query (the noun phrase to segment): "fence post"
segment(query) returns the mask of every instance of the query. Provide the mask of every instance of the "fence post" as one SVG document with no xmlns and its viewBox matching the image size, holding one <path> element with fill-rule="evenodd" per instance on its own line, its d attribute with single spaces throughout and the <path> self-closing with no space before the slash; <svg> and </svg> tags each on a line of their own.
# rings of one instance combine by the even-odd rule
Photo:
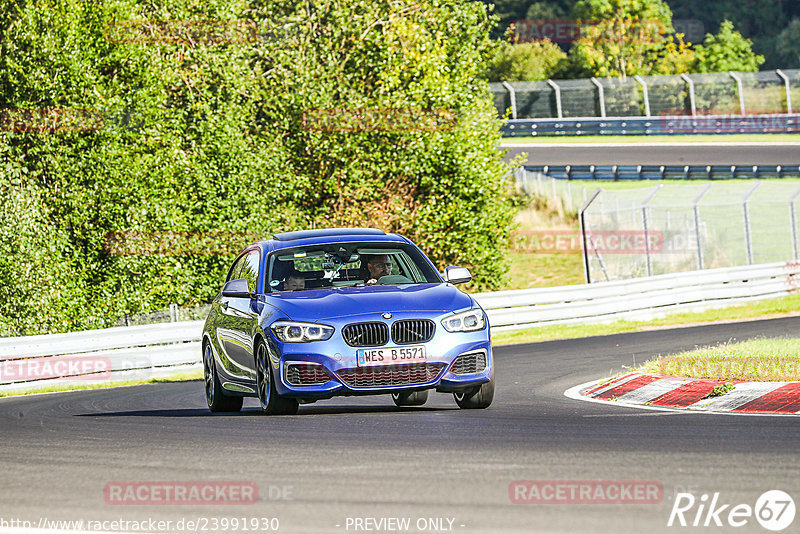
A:
<svg viewBox="0 0 800 534">
<path fill-rule="evenodd" d="M 789 78 L 785 75 L 781 69 L 777 69 L 776 72 L 779 77 L 781 77 L 784 82 L 785 88 L 786 97 L 787 113 L 790 114 L 792 113 L 792 102 L 791 95 L 790 82 Z"/>
<path fill-rule="evenodd" d="M 178 322 L 178 305 L 172 302 L 169 306 L 170 318 L 170 322 Z"/>
<path fill-rule="evenodd" d="M 591 82 L 597 87 L 598 91 L 598 95 L 600 110 L 600 114 L 602 118 L 606 118 L 606 112 L 604 94 L 604 89 L 602 85 L 596 77 L 592 77 Z"/>
<path fill-rule="evenodd" d="M 700 229 L 699 208 L 699 202 L 712 186 L 710 182 L 705 187 L 693 201 L 693 210 L 694 218 L 695 234 L 697 245 L 697 262 L 698 270 L 704 270 L 704 263 L 702 251 L 702 246 Z"/>
<path fill-rule="evenodd" d="M 571 188 L 571 184 L 568 180 L 567 185 L 567 200 L 570 212 L 572 210 L 573 202 Z"/>
<path fill-rule="evenodd" d="M 646 264 L 647 276 L 653 276 L 652 264 L 650 255 L 649 236 L 649 231 L 647 221 L 647 205 L 663 186 L 663 184 L 659 184 L 644 200 L 641 206 L 645 246 Z"/>
<path fill-rule="evenodd" d="M 744 97 L 742 80 L 739 76 L 732 71 L 727 72 L 736 82 L 739 96 L 740 110 L 742 116 L 746 115 L 745 101 Z"/>
<path fill-rule="evenodd" d="M 749 218 L 748 202 L 750 197 L 756 190 L 762 182 L 758 181 L 745 196 L 743 200 L 743 208 L 744 228 L 745 236 L 746 254 L 748 265 L 753 265 L 753 258 L 751 234 Z"/>
<path fill-rule="evenodd" d="M 548 170 L 549 170 L 549 166 L 545 166 L 543 173 L 537 173 L 537 179 L 536 194 L 540 196 L 542 195 L 542 176 L 546 174 L 547 174 Z"/>
<path fill-rule="evenodd" d="M 517 111 L 516 96 L 514 88 L 507 82 L 503 80 L 502 84 L 506 89 L 509 93 L 512 111 L 512 119 L 517 119 Z"/>
<path fill-rule="evenodd" d="M 579 219 L 581 235 L 581 241 L 583 256 L 583 261 L 585 273 L 585 281 L 587 284 L 591 283 L 591 277 L 589 259 L 589 250 L 587 240 L 587 234 L 585 216 L 585 212 L 600 193 L 601 193 L 602 189 L 597 187 L 591 195 L 583 204 L 579 210 Z"/>
<path fill-rule="evenodd" d="M 546 83 L 553 88 L 555 92 L 557 113 L 557 118 L 561 119 L 563 116 L 560 87 L 552 80 L 548 79 Z"/>
<path fill-rule="evenodd" d="M 641 85 L 643 94 L 643 98 L 645 109 L 645 116 L 650 118 L 651 114 L 651 110 L 649 101 L 648 86 L 646 82 L 640 75 L 637 75 L 633 78 Z"/>
<path fill-rule="evenodd" d="M 526 186 L 525 182 L 524 169 L 523 167 L 519 167 L 513 170 L 513 174 L 516 187 L 521 189 L 523 194 L 527 194 Z"/>
<path fill-rule="evenodd" d="M 686 74 L 681 74 L 681 78 L 686 82 L 689 89 L 690 102 L 691 112 L 692 117 L 696 117 L 696 101 L 695 96 L 694 83 L 692 79 Z"/>
<path fill-rule="evenodd" d="M 793 251 L 794 260 L 796 261 L 800 260 L 800 255 L 798 252 L 798 235 L 796 214 L 795 207 L 795 201 L 800 194 L 800 189 L 798 189 L 793 195 L 790 199 L 790 214 L 791 228 Z"/>
</svg>

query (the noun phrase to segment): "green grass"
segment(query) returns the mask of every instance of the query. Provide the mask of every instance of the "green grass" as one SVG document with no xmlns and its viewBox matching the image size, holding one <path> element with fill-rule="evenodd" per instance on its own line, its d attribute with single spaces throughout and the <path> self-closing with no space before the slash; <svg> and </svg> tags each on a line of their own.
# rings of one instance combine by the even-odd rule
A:
<svg viewBox="0 0 800 534">
<path fill-rule="evenodd" d="M 83 390 L 102 389 L 131 386 L 152 383 L 199 380 L 203 378 L 203 370 L 190 371 L 192 372 L 178 371 L 172 375 L 165 377 L 137 380 L 114 381 L 112 382 L 92 384 L 64 384 L 38 387 L 34 386 L 28 389 L 0 392 L 0 397 L 7 397 L 34 394 L 73 391 Z"/>
<path fill-rule="evenodd" d="M 579 144 L 610 143 L 714 143 L 723 142 L 800 142 L 800 134 L 723 134 L 721 135 L 681 135 L 671 136 L 667 135 L 651 136 L 618 135 L 612 136 L 555 136 L 503 138 L 502 145 L 549 143 Z"/>
<path fill-rule="evenodd" d="M 717 322 L 725 322 L 781 316 L 800 313 L 800 292 L 784 297 L 771 299 L 725 308 L 709 310 L 702 312 L 688 312 L 671 314 L 651 321 L 630 321 L 620 320 L 612 323 L 598 324 L 555 325 L 523 330 L 498 332 L 492 336 L 493 345 L 503 345 L 595 336 L 651 330 L 661 328 Z"/>
<path fill-rule="evenodd" d="M 647 362 L 638 369 L 640 372 L 694 378 L 733 381 L 800 381 L 800 339 L 757 339 L 735 343 L 731 342 L 709 347 L 704 347 L 689 351 L 657 358 Z M 724 387 L 720 389 L 729 391 L 732 387 Z"/>
<path fill-rule="evenodd" d="M 508 286 L 503 289 L 523 289 L 539 287 L 549 287 L 584 283 L 583 262 L 581 254 L 539 254 L 512 252 L 507 255 L 511 261 Z"/>
</svg>

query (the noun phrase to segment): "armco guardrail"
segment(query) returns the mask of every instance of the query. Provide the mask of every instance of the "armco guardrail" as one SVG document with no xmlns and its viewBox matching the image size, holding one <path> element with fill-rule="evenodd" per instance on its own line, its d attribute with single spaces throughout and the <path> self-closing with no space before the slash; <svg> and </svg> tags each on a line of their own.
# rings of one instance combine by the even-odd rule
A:
<svg viewBox="0 0 800 534">
<path fill-rule="evenodd" d="M 49 385 L 66 382 L 75 383 L 88 383 L 115 380 L 146 379 L 168 375 L 182 368 L 189 370 L 197 368 L 201 361 L 200 343 L 203 321 L 185 321 L 179 322 L 112 328 L 79 332 L 47 335 L 0 338 L 0 391 Z"/>
<path fill-rule="evenodd" d="M 698 309 L 784 295 L 800 290 L 800 262 L 785 262 L 763 265 L 689 272 L 614 282 L 476 294 L 475 298 L 486 309 L 493 331 L 582 322 L 600 322 L 621 318 L 646 319 L 665 312 L 682 309 Z M 194 369 L 201 366 L 201 320 L 38 336 L 0 338 L 0 391 L 77 381 L 104 381 L 155 377 L 181 368 Z"/>
<path fill-rule="evenodd" d="M 555 165 L 523 166 L 526 173 L 540 174 L 547 177 L 556 179 L 585 181 L 592 180 L 608 181 L 643 180 L 711 180 L 800 178 L 800 164 L 788 164 L 786 165 Z"/>
<path fill-rule="evenodd" d="M 504 137 L 548 137 L 594 135 L 592 136 L 644 135 L 712 135 L 729 134 L 796 133 L 800 132 L 800 114 L 783 114 L 751 115 L 664 116 L 660 117 L 625 117 L 605 118 L 589 117 L 562 119 L 507 119 L 501 128 L 501 132 Z"/>
<path fill-rule="evenodd" d="M 753 300 L 783 296 L 800 290 L 800 262 L 783 262 L 771 264 L 687 272 L 627 280 L 550 288 L 505 291 L 473 295 L 488 314 L 493 330 L 501 331 L 550 325 L 586 322 L 600 322 L 621 319 L 646 320 L 663 313 L 679 310 L 697 310 Z"/>
</svg>

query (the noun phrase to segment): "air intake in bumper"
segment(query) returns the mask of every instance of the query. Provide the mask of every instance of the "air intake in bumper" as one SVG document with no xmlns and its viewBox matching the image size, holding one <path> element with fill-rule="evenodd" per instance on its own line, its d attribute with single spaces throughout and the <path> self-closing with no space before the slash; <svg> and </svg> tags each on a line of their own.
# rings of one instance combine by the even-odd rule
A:
<svg viewBox="0 0 800 534">
<path fill-rule="evenodd" d="M 440 374 L 446 364 L 439 362 L 389 366 L 379 366 L 359 368 L 340 369 L 337 373 L 340 378 L 347 386 L 355 388 L 374 387 L 386 387 L 422 384 L 434 381 Z"/>
<path fill-rule="evenodd" d="M 483 372 L 486 368 L 487 364 L 487 356 L 485 351 L 478 351 L 474 352 L 466 353 L 457 357 L 450 369 L 451 373 L 458 375 L 465 375 Z"/>
<path fill-rule="evenodd" d="M 331 380 L 330 374 L 326 371 L 322 365 L 304 362 L 302 363 L 287 363 L 285 373 L 286 382 L 292 385 L 298 386 L 317 385 L 324 384 Z"/>
</svg>

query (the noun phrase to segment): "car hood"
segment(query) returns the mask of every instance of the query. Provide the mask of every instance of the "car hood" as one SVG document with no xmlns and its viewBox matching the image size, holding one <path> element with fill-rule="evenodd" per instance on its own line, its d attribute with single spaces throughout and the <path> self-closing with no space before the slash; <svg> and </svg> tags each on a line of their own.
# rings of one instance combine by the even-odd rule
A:
<svg viewBox="0 0 800 534">
<path fill-rule="evenodd" d="M 418 312 L 443 313 L 465 309 L 474 305 L 471 297 L 448 283 L 397 285 L 331 288 L 270 294 L 266 296 L 266 301 L 272 306 L 280 310 L 293 320 L 313 322 L 333 318 L 374 313 L 395 312 Z"/>
</svg>

